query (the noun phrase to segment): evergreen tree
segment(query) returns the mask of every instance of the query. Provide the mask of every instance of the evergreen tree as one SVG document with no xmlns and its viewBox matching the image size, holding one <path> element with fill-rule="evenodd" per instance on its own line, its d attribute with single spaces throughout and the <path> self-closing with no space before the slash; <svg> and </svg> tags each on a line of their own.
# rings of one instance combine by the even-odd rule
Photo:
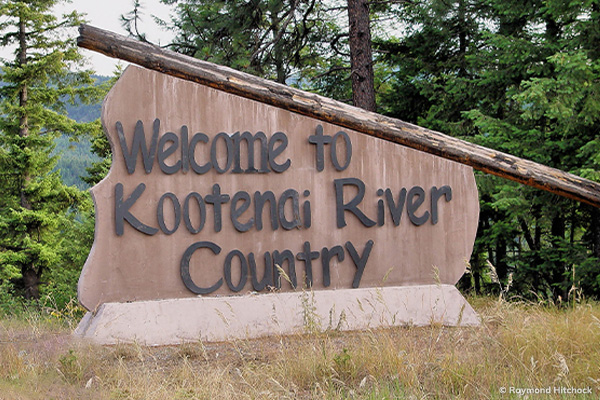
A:
<svg viewBox="0 0 600 400">
<path fill-rule="evenodd" d="M 92 163 L 92 165 L 86 168 L 87 175 L 80 177 L 83 182 L 87 183 L 90 187 L 95 185 L 101 181 L 108 173 L 112 164 L 112 154 L 109 141 L 100 125 L 97 130 L 91 131 L 91 152 L 100 159 Z M 118 81 L 123 71 L 121 67 L 118 67 L 111 78 L 106 78 L 101 87 L 104 93 L 109 91 L 112 86 Z M 96 123 L 100 124 L 99 118 Z"/>
<path fill-rule="evenodd" d="M 474 108 L 478 101 L 476 88 L 472 85 L 481 68 L 480 55 L 482 36 L 486 34 L 486 27 L 482 22 L 484 18 L 484 11 L 480 1 L 470 0 L 442 1 L 438 0 L 429 0 L 420 2 L 408 2 L 393 10 L 406 32 L 403 36 L 389 40 L 375 40 L 376 51 L 381 53 L 382 62 L 390 64 L 395 72 L 389 90 L 381 95 L 380 105 L 383 113 L 414 123 L 455 136 L 473 136 L 472 125 L 466 124 L 462 112 Z"/>
<path fill-rule="evenodd" d="M 323 53 L 323 45 L 329 36 L 328 28 L 330 19 L 324 11 L 321 0 L 295 0 L 291 1 L 269 0 L 220 0 L 216 1 L 194 0 L 160 0 L 166 4 L 176 4 L 175 16 L 167 26 L 175 32 L 176 37 L 170 47 L 175 51 L 197 58 L 228 66 L 283 83 L 287 81 L 301 67 L 315 62 Z M 134 14 L 126 18 L 126 23 L 131 27 Z"/>
<path fill-rule="evenodd" d="M 195 0 L 161 0 L 164 4 L 174 5 L 175 15 L 170 22 L 161 21 L 163 26 L 174 31 L 177 36 L 170 47 L 175 51 L 219 64 L 224 65 L 282 83 L 290 84 L 375 111 L 375 94 L 381 82 L 381 71 L 375 71 L 371 53 L 370 3 L 363 0 L 221 0 L 217 1 Z M 145 35 L 137 30 L 137 22 L 141 15 L 141 1 L 135 0 L 133 11 L 123 17 L 124 25 L 131 35 L 145 41 Z M 387 11 L 389 6 L 378 4 L 376 12 Z"/>
<path fill-rule="evenodd" d="M 5 289 L 22 289 L 25 298 L 36 299 L 40 297 L 40 285 L 45 277 L 56 273 L 58 268 L 74 267 L 66 264 L 63 255 L 69 253 L 70 242 L 65 239 L 72 230 L 78 205 L 90 205 L 86 196 L 76 188 L 64 186 L 57 172 L 52 172 L 56 161 L 51 155 L 54 139 L 61 134 L 79 135 L 89 132 L 96 125 L 76 123 L 65 115 L 65 104 L 76 100 L 85 102 L 97 99 L 98 90 L 92 86 L 91 71 L 75 72 L 83 63 L 73 38 L 65 38 L 64 28 L 77 26 L 82 22 L 79 15 L 74 12 L 59 19 L 52 14 L 52 9 L 60 0 L 1 0 L 0 15 L 2 15 L 0 45 L 16 47 L 14 60 L 3 63 L 2 79 L 6 84 L 0 91 L 0 171 L 2 179 L 0 184 L 0 284 Z"/>
<path fill-rule="evenodd" d="M 393 90 L 387 93 L 382 104 L 387 113 L 456 136 L 462 136 L 486 146 L 593 179 L 598 179 L 598 86 L 599 76 L 597 43 L 589 38 L 598 38 L 598 1 L 574 1 L 566 3 L 558 0 L 498 1 L 461 0 L 447 1 L 430 0 L 426 2 L 404 4 L 399 9 L 399 16 L 407 27 L 406 34 L 397 40 L 378 43 L 379 48 L 388 53 L 386 59 L 396 71 Z M 496 266 L 497 274 L 504 285 L 513 273 L 515 288 L 522 294 L 555 299 L 568 297 L 572 288 L 583 287 L 589 295 L 600 295 L 598 264 L 598 211 L 578 203 L 495 177 L 478 174 L 481 205 L 480 225 L 472 262 L 476 289 L 481 287 L 482 269 L 487 258 Z"/>
</svg>

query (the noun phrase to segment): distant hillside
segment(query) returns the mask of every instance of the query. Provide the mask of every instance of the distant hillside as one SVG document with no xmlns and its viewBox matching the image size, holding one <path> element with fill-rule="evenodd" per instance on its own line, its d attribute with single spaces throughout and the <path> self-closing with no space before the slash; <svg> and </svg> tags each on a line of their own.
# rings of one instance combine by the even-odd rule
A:
<svg viewBox="0 0 600 400">
<path fill-rule="evenodd" d="M 83 190 L 88 189 L 89 185 L 82 180 L 81 177 L 87 175 L 86 168 L 91 166 L 93 162 L 99 161 L 99 157 L 92 153 L 90 141 L 88 138 L 84 137 L 77 142 L 72 141 L 68 136 L 64 135 L 55 140 L 55 147 L 53 154 L 59 156 L 55 170 L 59 170 L 64 183 L 70 186 L 75 186 Z"/>
<path fill-rule="evenodd" d="M 90 166 L 94 162 L 100 159 L 91 152 L 91 146 L 89 138 L 83 137 L 77 142 L 72 142 L 68 136 L 64 135 L 55 140 L 56 147 L 53 153 L 59 155 L 59 157 L 56 169 L 59 170 L 65 184 L 76 186 L 81 189 L 86 189 L 90 186 L 81 180 L 81 176 L 87 175 L 86 168 Z M 67 113 L 69 117 L 79 122 L 90 122 L 100 118 L 101 112 L 101 103 L 86 105 L 80 104 L 67 106 Z M 98 85 L 110 79 L 109 77 L 93 75 Z"/>
</svg>

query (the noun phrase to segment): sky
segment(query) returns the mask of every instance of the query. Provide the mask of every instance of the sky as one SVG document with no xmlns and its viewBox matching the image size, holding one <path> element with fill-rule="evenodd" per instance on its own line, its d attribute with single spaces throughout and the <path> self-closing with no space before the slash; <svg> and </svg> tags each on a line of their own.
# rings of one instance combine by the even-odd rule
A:
<svg viewBox="0 0 600 400">
<path fill-rule="evenodd" d="M 133 10 L 133 0 L 74 0 L 56 6 L 54 10 L 57 17 L 73 10 L 87 14 L 84 17 L 88 24 L 107 30 L 126 35 L 126 31 L 121 27 L 120 16 Z M 163 4 L 158 0 L 140 0 L 142 7 L 142 21 L 140 31 L 147 34 L 148 40 L 155 44 L 167 44 L 174 35 L 163 30 L 153 21 L 152 14 L 168 21 L 171 7 Z M 115 70 L 118 60 L 109 57 L 86 49 L 81 49 L 82 54 L 90 61 L 90 66 L 99 75 L 111 76 Z M 12 50 L 2 49 L 0 57 L 12 58 Z M 78 32 L 75 27 L 69 34 L 78 37 Z M 124 67 L 128 63 L 121 62 Z"/>
<path fill-rule="evenodd" d="M 126 34 L 125 30 L 121 27 L 120 16 L 133 10 L 133 0 L 72 0 L 71 3 L 65 3 L 56 7 L 56 15 L 74 10 L 85 14 L 87 23 L 96 27 L 122 34 Z M 172 34 L 161 29 L 153 20 L 152 15 L 169 20 L 170 7 L 161 3 L 160 0 L 140 0 L 142 7 L 142 18 L 140 31 L 147 34 L 148 40 L 156 44 L 166 44 L 172 39 Z M 109 57 L 86 49 L 81 49 L 82 54 L 90 60 L 92 68 L 100 75 L 112 75 L 118 60 Z M 128 64 L 121 62 L 124 66 Z M 76 31 L 72 34 L 77 35 Z"/>
</svg>

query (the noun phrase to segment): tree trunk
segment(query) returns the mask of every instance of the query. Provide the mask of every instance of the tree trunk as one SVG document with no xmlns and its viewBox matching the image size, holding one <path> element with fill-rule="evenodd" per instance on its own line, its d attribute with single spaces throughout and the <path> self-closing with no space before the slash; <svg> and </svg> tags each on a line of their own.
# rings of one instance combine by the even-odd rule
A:
<svg viewBox="0 0 600 400">
<path fill-rule="evenodd" d="M 481 275 L 479 271 L 480 270 L 477 270 L 473 272 L 474 286 L 476 295 L 480 295 L 481 293 Z"/>
<path fill-rule="evenodd" d="M 21 267 L 21 272 L 23 279 L 26 299 L 39 299 L 39 273 L 42 271 L 37 271 L 33 263 L 26 261 Z M 26 81 L 19 90 L 19 105 L 21 109 L 21 114 L 19 124 L 19 136 L 25 138 L 29 136 L 28 116 L 26 107 L 28 103 L 28 87 Z M 27 53 L 28 47 L 25 21 L 22 18 L 19 22 L 19 42 L 18 55 L 19 65 L 24 69 L 27 63 Z M 20 203 L 21 207 L 28 210 L 33 209 L 26 193 L 26 188 L 31 178 L 26 168 L 22 177 L 20 192 Z"/>
<path fill-rule="evenodd" d="M 496 266 L 495 264 L 497 274 L 500 282 L 504 283 L 508 274 L 508 265 L 506 261 L 507 255 L 507 244 L 505 238 L 501 236 L 496 240 Z"/>
<path fill-rule="evenodd" d="M 22 138 L 29 136 L 28 121 L 28 117 L 25 110 L 28 100 L 28 88 L 26 82 L 21 88 L 19 94 L 19 105 L 22 111 L 19 123 L 19 134 Z M 25 66 L 27 62 L 27 42 L 25 22 L 22 18 L 19 23 L 19 52 L 18 57 L 21 68 Z M 26 173 L 22 180 L 20 192 L 20 205 L 26 209 L 31 209 L 31 206 L 25 194 L 25 187 L 30 178 L 27 173 Z"/>
<path fill-rule="evenodd" d="M 467 39 L 467 30 L 468 30 L 466 18 L 466 7 L 464 1 L 459 1 L 458 11 L 459 25 L 458 29 L 459 43 L 459 68 L 458 77 L 466 77 L 467 73 L 466 66 L 466 56 L 468 44 Z"/>
<path fill-rule="evenodd" d="M 282 49 L 282 41 L 281 37 L 283 34 L 282 30 L 285 30 L 285 26 L 282 26 L 282 22 L 279 16 L 282 10 L 282 4 L 279 4 L 279 6 L 276 10 L 272 12 L 272 19 L 271 23 L 273 40 L 274 45 L 273 50 L 275 67 L 276 71 L 276 82 L 280 83 L 285 84 L 286 78 L 284 62 L 284 57 Z"/>
<path fill-rule="evenodd" d="M 600 31 L 597 27 L 600 22 L 600 4 L 597 2 L 592 2 L 592 8 L 591 17 L 588 26 L 585 30 L 586 46 L 589 56 L 593 60 L 597 60 L 600 56 L 600 46 L 597 45 L 600 40 Z"/>
<path fill-rule="evenodd" d="M 39 282 L 40 282 L 38 274 L 32 267 L 26 267 L 22 268 L 22 272 L 24 288 L 24 295 L 26 299 L 31 300 L 35 300 L 39 299 L 40 295 L 39 290 Z"/>
<path fill-rule="evenodd" d="M 591 237 L 593 256 L 600 260 L 600 210 L 596 208 L 591 208 L 591 219 L 590 223 Z"/>
<path fill-rule="evenodd" d="M 558 259 L 554 263 L 550 276 L 552 283 L 561 284 L 561 286 L 555 288 L 555 292 L 560 294 L 563 299 L 568 299 L 568 290 L 573 284 L 565 273 L 567 269 L 567 262 L 562 258 L 563 248 L 563 241 L 565 237 L 566 228 L 565 219 L 561 216 L 560 212 L 552 218 L 551 229 L 551 242 L 554 249 L 558 254 Z"/>
<path fill-rule="evenodd" d="M 600 184 L 568 173 L 465 141 L 395 119 L 354 107 L 340 102 L 269 81 L 231 69 L 169 51 L 88 25 L 81 25 L 78 46 L 140 65 L 144 67 L 226 92 L 360 132 L 375 137 L 468 165 L 479 170 L 592 205 L 600 208 Z"/>
<path fill-rule="evenodd" d="M 351 73 L 353 105 L 360 108 L 370 111 L 375 111 L 376 109 L 371 42 L 369 14 L 369 6 L 367 0 L 348 0 L 349 32 L 349 38 L 351 65 Z"/>
<path fill-rule="evenodd" d="M 19 23 L 19 63 L 22 68 L 27 64 L 27 52 L 26 29 L 24 21 L 21 19 Z M 27 114 L 23 112 L 20 119 L 20 136 L 24 137 L 28 136 L 28 123 Z M 20 90 L 19 103 L 20 107 L 23 108 L 27 105 L 28 97 L 28 93 L 26 84 L 24 84 Z"/>
</svg>

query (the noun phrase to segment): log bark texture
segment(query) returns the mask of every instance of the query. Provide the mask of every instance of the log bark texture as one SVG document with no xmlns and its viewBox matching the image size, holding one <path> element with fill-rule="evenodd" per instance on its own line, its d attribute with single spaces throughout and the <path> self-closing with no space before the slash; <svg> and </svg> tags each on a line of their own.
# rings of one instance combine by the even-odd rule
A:
<svg viewBox="0 0 600 400">
<path fill-rule="evenodd" d="M 98 28 L 83 24 L 79 29 L 78 46 L 177 77 L 324 121 L 461 163 L 482 171 L 585 203 L 600 208 L 600 184 L 563 171 L 468 142 L 392 118 L 367 111 L 327 98 L 293 88 L 221 66 L 189 57 Z"/>
</svg>

